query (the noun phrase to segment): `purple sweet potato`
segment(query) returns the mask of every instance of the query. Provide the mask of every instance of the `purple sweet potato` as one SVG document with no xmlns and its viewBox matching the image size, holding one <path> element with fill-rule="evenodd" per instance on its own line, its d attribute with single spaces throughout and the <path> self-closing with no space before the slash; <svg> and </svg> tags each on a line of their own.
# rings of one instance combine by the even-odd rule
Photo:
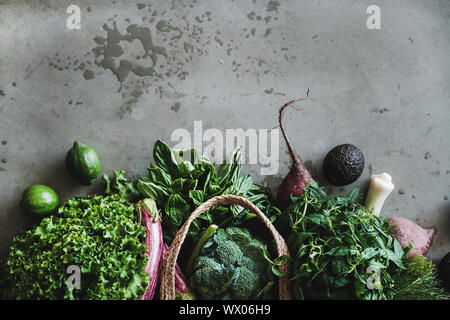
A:
<svg viewBox="0 0 450 320">
<path fill-rule="evenodd" d="M 393 227 L 392 235 L 398 239 L 402 247 L 405 248 L 410 244 L 412 245 L 412 249 L 408 252 L 407 256 L 417 255 L 421 255 L 426 256 L 433 242 L 437 232 L 437 230 L 435 227 L 429 228 L 424 228 L 420 226 L 414 222 L 406 218 L 397 217 L 387 219 Z"/>
</svg>

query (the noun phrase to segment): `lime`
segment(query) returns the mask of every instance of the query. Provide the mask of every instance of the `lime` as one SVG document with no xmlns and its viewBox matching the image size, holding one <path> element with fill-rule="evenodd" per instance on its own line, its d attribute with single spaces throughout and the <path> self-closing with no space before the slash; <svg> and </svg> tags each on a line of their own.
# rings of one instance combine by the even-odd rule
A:
<svg viewBox="0 0 450 320">
<path fill-rule="evenodd" d="M 36 217 L 44 217 L 49 215 L 54 212 L 57 207 L 59 203 L 59 198 L 56 192 L 51 188 L 45 185 L 38 184 L 28 187 L 24 192 L 22 198 L 21 204 L 24 210 L 30 214 Z"/>
<path fill-rule="evenodd" d="M 100 160 L 95 150 L 92 148 L 78 141 L 75 141 L 72 149 L 69 150 L 66 156 L 66 166 L 71 176 L 81 183 L 87 185 L 94 183 L 100 172 L 101 167 L 100 164 Z"/>
</svg>

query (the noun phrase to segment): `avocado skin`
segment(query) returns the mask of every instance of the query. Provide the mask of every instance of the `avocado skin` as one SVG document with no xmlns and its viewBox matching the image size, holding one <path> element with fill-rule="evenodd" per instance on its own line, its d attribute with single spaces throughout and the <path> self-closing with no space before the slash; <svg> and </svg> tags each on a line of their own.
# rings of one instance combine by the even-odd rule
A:
<svg viewBox="0 0 450 320">
<path fill-rule="evenodd" d="M 357 180 L 362 174 L 364 167 L 364 156 L 360 149 L 351 144 L 343 144 L 335 147 L 326 155 L 323 164 L 323 172 L 326 179 L 331 183 L 338 186 L 342 186 L 347 185 Z"/>
<path fill-rule="evenodd" d="M 66 166 L 68 170 L 72 177 L 81 183 L 85 185 L 89 185 L 94 183 L 96 179 L 100 172 L 100 160 L 97 154 L 94 149 L 78 141 L 75 141 L 73 148 L 69 150 L 66 156 Z"/>
</svg>

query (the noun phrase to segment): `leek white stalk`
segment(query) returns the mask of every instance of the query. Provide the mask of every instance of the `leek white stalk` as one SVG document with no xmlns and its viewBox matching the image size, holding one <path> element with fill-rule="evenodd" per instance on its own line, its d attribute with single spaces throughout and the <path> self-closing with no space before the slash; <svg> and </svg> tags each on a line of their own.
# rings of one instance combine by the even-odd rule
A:
<svg viewBox="0 0 450 320">
<path fill-rule="evenodd" d="M 365 206 L 368 210 L 372 210 L 375 215 L 379 216 L 385 201 L 394 188 L 394 186 L 392 182 L 392 178 L 389 174 L 385 173 L 380 174 L 371 176 L 371 181 L 368 193 L 366 199 Z"/>
</svg>

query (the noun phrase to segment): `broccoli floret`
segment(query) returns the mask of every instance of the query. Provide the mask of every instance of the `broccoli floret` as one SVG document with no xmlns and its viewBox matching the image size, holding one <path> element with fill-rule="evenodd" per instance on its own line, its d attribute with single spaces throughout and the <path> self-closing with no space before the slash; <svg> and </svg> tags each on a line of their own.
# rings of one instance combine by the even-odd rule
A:
<svg viewBox="0 0 450 320">
<path fill-rule="evenodd" d="M 265 247 L 264 243 L 254 238 L 247 229 L 235 227 L 231 227 L 226 229 L 218 229 L 203 247 L 193 266 L 193 271 L 189 281 L 191 286 L 195 289 L 199 298 L 204 299 L 255 299 L 257 295 L 272 278 L 271 274 L 268 271 L 269 263 L 264 256 Z"/>
<path fill-rule="evenodd" d="M 197 260 L 195 267 L 195 272 L 190 281 L 190 286 L 195 287 L 199 294 L 206 299 L 213 299 L 216 293 L 215 288 L 209 286 L 205 286 L 204 283 L 215 283 L 219 286 L 224 286 L 222 272 L 223 274 L 223 266 L 217 262 L 212 258 L 204 256 L 200 256 Z"/>
<path fill-rule="evenodd" d="M 225 230 L 228 237 L 230 239 L 240 246 L 241 247 L 246 247 L 252 239 L 250 232 L 246 229 L 234 227 L 231 227 Z"/>
<path fill-rule="evenodd" d="M 216 250 L 214 255 L 218 262 L 222 264 L 227 267 L 231 267 L 231 266 L 240 264 L 243 257 L 243 254 L 238 244 L 230 240 L 226 240 L 217 244 Z"/>
<path fill-rule="evenodd" d="M 239 300 L 251 298 L 256 293 L 258 288 L 259 288 L 258 283 L 258 275 L 246 267 L 242 266 L 240 268 L 236 278 L 231 287 L 230 285 L 230 291 L 234 298 Z"/>
</svg>

